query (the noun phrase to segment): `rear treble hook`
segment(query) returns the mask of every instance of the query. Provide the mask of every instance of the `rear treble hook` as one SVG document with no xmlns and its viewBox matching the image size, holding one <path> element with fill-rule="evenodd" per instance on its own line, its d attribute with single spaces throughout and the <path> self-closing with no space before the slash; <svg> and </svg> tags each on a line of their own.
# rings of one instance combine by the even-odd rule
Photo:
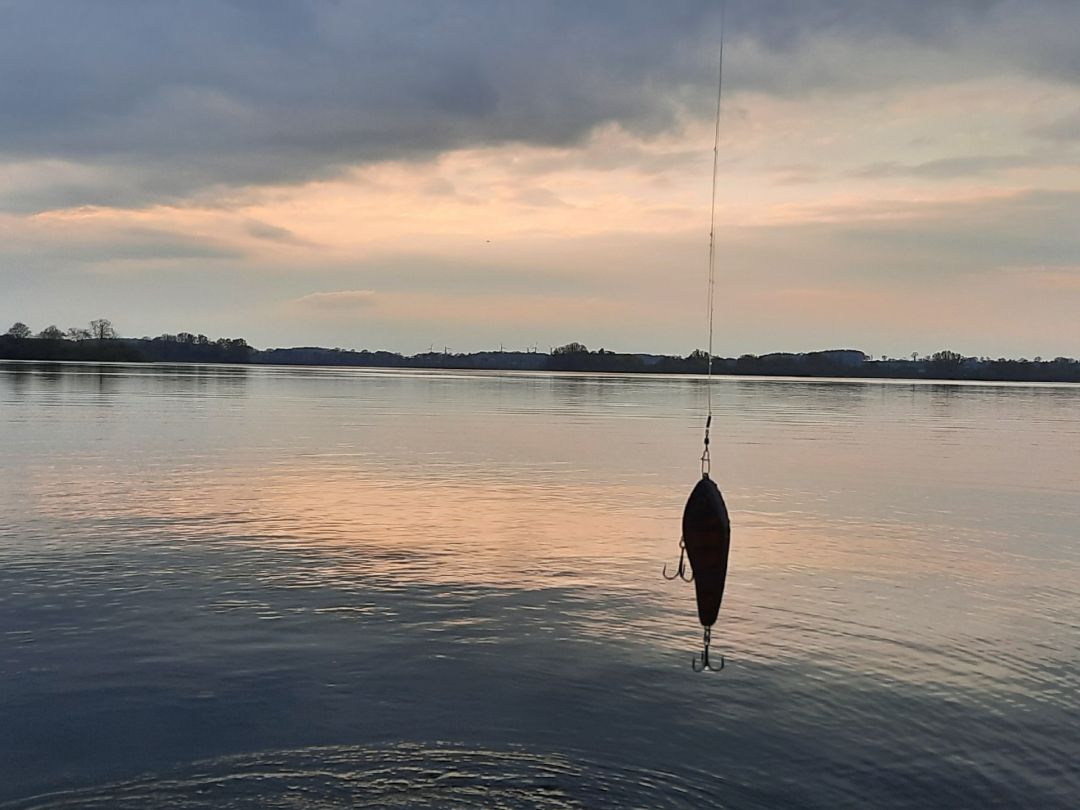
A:
<svg viewBox="0 0 1080 810">
<path fill-rule="evenodd" d="M 693 582 L 693 575 L 692 570 L 689 577 L 686 576 L 685 542 L 681 538 L 679 542 L 680 552 L 680 558 L 676 572 L 671 576 L 666 575 L 666 563 L 663 569 L 662 576 L 667 580 L 673 580 L 677 578 L 681 579 L 686 582 Z"/>
<path fill-rule="evenodd" d="M 704 628 L 703 650 L 700 656 L 695 656 L 692 660 L 692 669 L 696 672 L 705 672 L 703 671 L 717 672 L 721 671 L 725 665 L 725 660 L 723 656 L 720 657 L 720 663 L 719 667 L 712 667 L 709 660 L 709 648 L 711 640 L 711 625 Z"/>
</svg>

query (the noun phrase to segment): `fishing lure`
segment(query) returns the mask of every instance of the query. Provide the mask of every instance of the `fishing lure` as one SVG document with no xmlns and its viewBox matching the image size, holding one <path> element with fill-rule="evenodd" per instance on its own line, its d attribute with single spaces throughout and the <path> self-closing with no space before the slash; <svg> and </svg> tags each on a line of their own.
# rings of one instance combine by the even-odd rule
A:
<svg viewBox="0 0 1080 810">
<path fill-rule="evenodd" d="M 723 596 L 727 576 L 731 529 L 727 508 L 719 488 L 706 472 L 692 490 L 685 507 L 682 520 L 682 543 L 689 559 L 695 591 L 699 620 L 704 629 L 704 645 L 699 664 L 696 658 L 692 665 L 695 670 L 713 670 L 709 658 L 712 625 L 716 622 Z M 724 659 L 721 655 L 718 671 L 724 667 Z"/>
<path fill-rule="evenodd" d="M 704 644 L 701 656 L 693 658 L 692 665 L 695 671 L 720 671 L 724 666 L 723 655 L 717 668 L 712 666 L 709 657 L 712 627 L 716 622 L 723 598 L 727 575 L 731 532 L 730 517 L 720 489 L 710 476 L 709 432 L 711 425 L 711 415 L 706 422 L 703 454 L 701 458 L 702 476 L 691 492 L 683 511 L 679 562 L 675 573 L 669 576 L 665 565 L 662 574 L 668 580 L 680 579 L 694 583 L 699 621 L 704 629 Z"/>
</svg>

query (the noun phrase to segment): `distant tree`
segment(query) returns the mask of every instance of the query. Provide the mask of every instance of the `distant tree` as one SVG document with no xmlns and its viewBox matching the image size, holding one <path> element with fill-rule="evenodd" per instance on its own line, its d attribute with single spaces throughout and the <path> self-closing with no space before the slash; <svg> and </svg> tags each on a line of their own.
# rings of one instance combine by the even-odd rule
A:
<svg viewBox="0 0 1080 810">
<path fill-rule="evenodd" d="M 196 341 L 196 337 L 194 334 L 186 332 L 182 332 L 177 334 L 176 338 L 178 342 L 183 343 L 190 344 L 194 344 Z"/>
<path fill-rule="evenodd" d="M 760 370 L 760 364 L 758 356 L 751 354 L 743 354 L 735 361 L 735 369 L 740 373 L 754 373 Z"/>
<path fill-rule="evenodd" d="M 109 319 L 95 319 L 90 322 L 90 329 L 91 337 L 99 341 L 114 339 L 117 337 L 117 333 Z"/>
<path fill-rule="evenodd" d="M 572 342 L 567 344 L 553 348 L 550 353 L 553 355 L 580 354 L 589 352 L 588 348 L 583 344 L 576 342 Z"/>
<path fill-rule="evenodd" d="M 32 334 L 31 330 L 25 323 L 19 322 L 15 322 L 9 329 L 6 334 L 17 339 L 24 339 L 29 338 Z"/>
<path fill-rule="evenodd" d="M 76 327 L 71 327 L 65 333 L 67 338 L 74 341 L 79 341 L 88 340 L 92 337 L 90 331 L 87 329 Z"/>
<path fill-rule="evenodd" d="M 39 338 L 46 340 L 60 340 L 64 338 L 64 332 L 55 325 L 50 325 L 41 331 L 38 335 Z"/>
<path fill-rule="evenodd" d="M 953 351 L 947 350 L 944 350 L 933 353 L 930 357 L 930 361 L 936 364 L 943 365 L 958 365 L 964 360 L 963 355 Z"/>
<path fill-rule="evenodd" d="M 246 362 L 250 357 L 253 350 L 243 338 L 226 338 L 222 337 L 212 343 L 216 349 L 219 360 L 229 362 Z"/>
<path fill-rule="evenodd" d="M 698 372 L 704 372 L 708 367 L 709 354 L 705 351 L 700 349 L 695 349 L 682 360 L 679 370 L 693 373 Z"/>
<path fill-rule="evenodd" d="M 923 359 L 926 364 L 926 370 L 933 376 L 944 378 L 954 378 L 961 373 L 965 357 L 959 353 L 948 350 L 936 351 Z"/>
</svg>

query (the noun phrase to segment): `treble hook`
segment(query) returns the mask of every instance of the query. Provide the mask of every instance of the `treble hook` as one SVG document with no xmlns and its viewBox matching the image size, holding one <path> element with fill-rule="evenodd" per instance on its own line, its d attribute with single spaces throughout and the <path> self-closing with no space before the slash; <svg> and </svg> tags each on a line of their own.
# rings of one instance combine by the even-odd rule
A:
<svg viewBox="0 0 1080 810">
<path fill-rule="evenodd" d="M 665 579 L 670 581 L 679 578 L 686 582 L 693 582 L 693 575 L 692 570 L 689 577 L 686 576 L 685 547 L 685 542 L 681 538 L 679 543 L 680 551 L 680 557 L 677 569 L 675 574 L 671 576 L 666 575 L 666 563 L 661 574 Z"/>
<path fill-rule="evenodd" d="M 725 664 L 725 660 L 723 656 L 720 657 L 720 666 L 715 668 L 711 666 L 709 659 L 709 648 L 711 640 L 711 626 L 704 628 L 703 650 L 700 657 L 696 656 L 692 659 L 692 669 L 696 672 L 701 672 L 705 671 L 718 672 L 724 668 Z"/>
</svg>

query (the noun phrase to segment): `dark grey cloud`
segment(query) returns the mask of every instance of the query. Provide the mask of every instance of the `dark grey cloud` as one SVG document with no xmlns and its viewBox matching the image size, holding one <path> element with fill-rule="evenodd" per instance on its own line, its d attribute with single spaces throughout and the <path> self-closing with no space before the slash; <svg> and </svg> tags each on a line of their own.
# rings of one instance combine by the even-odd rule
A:
<svg viewBox="0 0 1080 810">
<path fill-rule="evenodd" d="M 899 85 L 947 83 L 979 77 L 993 79 L 1023 74 L 1072 84 L 1080 83 L 1080 52 L 1075 46 L 1075 31 L 1080 29 L 1080 5 L 1070 0 L 925 0 L 898 2 L 887 0 L 767 0 L 751 6 L 751 0 L 732 0 L 729 15 L 734 54 L 728 72 L 735 86 L 789 96 L 840 91 L 876 91 Z"/>
<path fill-rule="evenodd" d="M 426 155 L 459 144 L 521 140 L 569 144 L 601 120 L 622 120 L 636 129 L 656 129 L 670 122 L 675 103 L 663 92 L 644 100 L 639 89 L 654 72 L 662 75 L 660 91 L 673 83 L 671 47 L 684 45 L 710 13 L 706 4 L 686 3 L 673 9 L 503 3 L 441 3 L 419 4 L 303 2 L 98 2 L 46 0 L 38 4 L 8 3 L 0 8 L 0 93 L 0 152 L 11 155 L 144 164 L 154 178 L 152 158 L 178 186 L 199 186 L 214 182 L 288 182 L 327 172 L 345 162 Z M 151 179 L 146 193 L 160 193 Z"/>
<path fill-rule="evenodd" d="M 640 134 L 673 126 L 681 109 L 709 111 L 719 22 L 718 0 L 634 1 L 447 0 L 403 3 L 319 0 L 145 0 L 0 0 L 0 159 L 58 159 L 115 169 L 122 182 L 55 183 L 9 208 L 92 203 L 140 205 L 219 185 L 298 182 L 332 175 L 346 164 L 389 158 L 422 158 L 456 146 L 525 141 L 542 144 L 573 144 L 600 123 L 615 121 Z M 930 78 L 944 64 L 965 65 L 957 71 L 1018 69 L 1071 81 L 1080 81 L 1080 59 L 1071 34 L 1080 28 L 1079 4 L 1053 0 L 1021 3 L 1015 0 L 730 0 L 728 14 L 732 51 L 749 55 L 731 66 L 732 88 L 788 93 Z M 827 41 L 827 58 L 815 46 Z M 892 51 L 866 45 L 888 43 Z"/>
</svg>

